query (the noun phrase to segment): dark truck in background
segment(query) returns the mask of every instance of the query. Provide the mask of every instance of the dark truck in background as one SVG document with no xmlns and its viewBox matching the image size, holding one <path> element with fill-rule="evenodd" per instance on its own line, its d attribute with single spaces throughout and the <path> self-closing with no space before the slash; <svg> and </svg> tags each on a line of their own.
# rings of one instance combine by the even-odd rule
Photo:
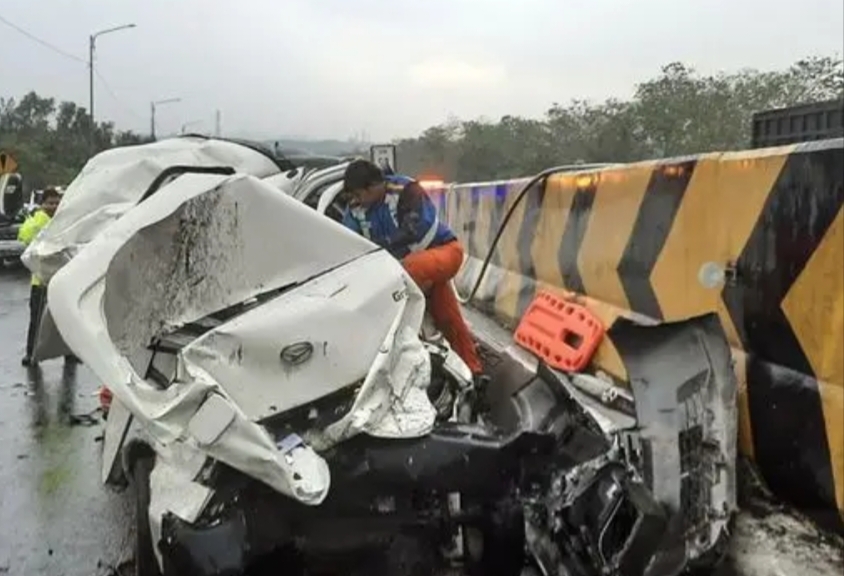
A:
<svg viewBox="0 0 844 576">
<path fill-rule="evenodd" d="M 753 115 L 752 125 L 751 149 L 779 146 L 802 142 L 822 140 L 844 137 L 844 98 L 840 99 L 816 102 L 757 112 Z"/>
</svg>

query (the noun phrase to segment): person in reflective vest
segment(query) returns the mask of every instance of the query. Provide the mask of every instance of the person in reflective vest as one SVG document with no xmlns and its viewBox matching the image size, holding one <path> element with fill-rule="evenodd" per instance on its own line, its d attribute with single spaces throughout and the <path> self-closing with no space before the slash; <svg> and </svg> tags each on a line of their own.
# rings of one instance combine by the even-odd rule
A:
<svg viewBox="0 0 844 576">
<path fill-rule="evenodd" d="M 27 247 L 46 225 L 50 222 L 58 207 L 61 199 L 60 193 L 51 187 L 43 192 L 41 206 L 23 222 L 18 232 L 18 240 Z M 25 355 L 21 362 L 25 366 L 29 366 L 32 362 L 32 356 L 46 298 L 46 288 L 40 279 L 34 273 L 31 278 L 31 285 L 29 306 L 30 310 L 30 316 Z"/>
<path fill-rule="evenodd" d="M 439 219 L 437 209 L 423 188 L 412 178 L 399 175 L 385 175 L 378 166 L 365 160 L 355 160 L 348 165 L 344 177 L 344 191 L 352 198 L 344 216 L 344 225 L 384 248 L 401 261 L 406 271 L 427 296 L 429 312 L 436 326 L 443 334 L 457 354 L 463 359 L 475 375 L 481 375 L 483 368 L 473 338 L 462 316 L 459 303 L 451 285 L 452 278 L 456 275 L 463 263 L 463 247 L 449 227 Z"/>
</svg>

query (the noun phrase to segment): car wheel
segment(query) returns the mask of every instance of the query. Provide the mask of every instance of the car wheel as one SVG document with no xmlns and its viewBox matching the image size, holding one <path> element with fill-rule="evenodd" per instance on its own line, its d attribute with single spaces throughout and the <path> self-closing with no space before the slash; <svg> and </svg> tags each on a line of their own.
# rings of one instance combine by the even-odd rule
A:
<svg viewBox="0 0 844 576">
<path fill-rule="evenodd" d="M 162 576 L 155 553 L 149 521 L 150 489 L 150 476 L 155 462 L 153 457 L 145 456 L 138 458 L 135 462 L 132 470 L 135 489 L 135 496 L 136 508 L 135 512 L 136 528 L 135 553 L 135 576 Z"/>
</svg>

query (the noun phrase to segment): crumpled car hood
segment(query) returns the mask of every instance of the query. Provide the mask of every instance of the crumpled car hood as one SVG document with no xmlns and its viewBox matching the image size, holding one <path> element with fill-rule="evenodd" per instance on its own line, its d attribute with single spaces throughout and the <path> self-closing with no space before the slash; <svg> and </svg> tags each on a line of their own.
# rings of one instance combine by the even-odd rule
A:
<svg viewBox="0 0 844 576">
<path fill-rule="evenodd" d="M 277 178 L 280 172 L 279 166 L 268 157 L 245 146 L 231 142 L 194 137 L 163 140 L 148 144 L 110 149 L 91 158 L 64 192 L 62 202 L 52 221 L 27 249 L 23 258 L 25 265 L 42 279 L 49 280 L 56 271 L 78 253 L 81 248 L 129 210 L 133 208 L 153 181 L 167 168 L 179 165 L 207 167 L 231 167 L 237 172 L 264 178 Z"/>
<path fill-rule="evenodd" d="M 273 438 L 259 421 L 347 386 L 359 386 L 352 407 L 344 416 L 323 430 L 310 431 L 310 441 L 325 447 L 361 432 L 388 437 L 409 437 L 428 433 L 436 415 L 424 391 L 430 379 L 430 359 L 418 336 L 424 312 L 424 297 L 397 261 L 376 246 L 253 176 L 184 175 L 159 190 L 106 228 L 52 277 L 47 294 L 57 327 L 68 345 L 102 380 L 148 432 L 157 449 L 177 448 L 202 452 L 264 482 L 284 494 L 308 504 L 319 504 L 328 493 L 330 479 L 326 462 L 301 437 Z M 173 364 L 163 384 L 147 378 L 157 344 L 183 329 L 215 317 L 215 324 L 172 352 Z M 311 350 L 306 361 L 286 366 L 290 346 Z M 219 313 L 247 303 L 240 312 L 220 317 Z"/>
</svg>

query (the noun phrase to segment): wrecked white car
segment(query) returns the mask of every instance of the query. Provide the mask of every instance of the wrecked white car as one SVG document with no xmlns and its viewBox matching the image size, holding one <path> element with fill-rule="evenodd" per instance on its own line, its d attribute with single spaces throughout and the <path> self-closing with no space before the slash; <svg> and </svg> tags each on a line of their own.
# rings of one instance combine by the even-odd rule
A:
<svg viewBox="0 0 844 576">
<path fill-rule="evenodd" d="M 470 574 L 517 576 L 527 569 L 548 576 L 666 576 L 717 560 L 728 537 L 735 501 L 735 382 L 726 338 L 715 315 L 651 327 L 620 321 L 608 332 L 630 374 L 632 393 L 588 374 L 568 375 L 551 369 L 514 346 L 500 346 L 477 334 L 491 362 L 489 377 L 475 382 L 461 360 L 426 325 L 424 296 L 389 254 L 325 216 L 337 196 L 314 201 L 308 191 L 337 190 L 341 167 L 305 177 L 240 144 L 186 137 L 107 153 L 94 157 L 68 189 L 56 219 L 26 254 L 23 261 L 49 279 L 49 314 L 63 341 L 114 393 L 104 445 L 103 480 L 111 484 L 135 483 L 138 507 L 137 567 L 140 575 L 210 576 L 242 574 L 270 555 L 280 573 L 429 575 L 453 565 Z"/>
</svg>

